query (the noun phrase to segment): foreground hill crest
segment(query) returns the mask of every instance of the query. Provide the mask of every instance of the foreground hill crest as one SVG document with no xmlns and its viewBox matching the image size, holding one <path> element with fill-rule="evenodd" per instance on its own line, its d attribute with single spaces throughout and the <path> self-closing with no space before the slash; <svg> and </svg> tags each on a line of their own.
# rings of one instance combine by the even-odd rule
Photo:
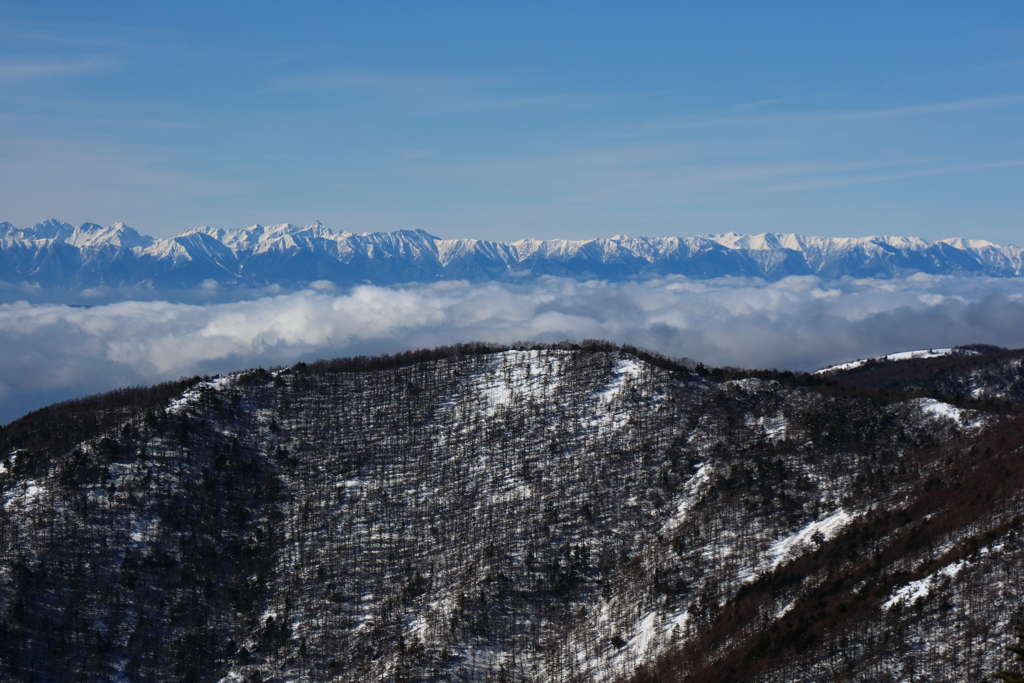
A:
<svg viewBox="0 0 1024 683">
<path fill-rule="evenodd" d="M 1002 665 L 1001 640 L 1024 614 L 1019 568 L 1024 561 L 1021 363 L 1024 351 L 979 347 L 810 375 L 714 368 L 599 342 L 499 347 L 475 344 L 376 358 L 340 359 L 127 390 L 44 408 L 0 429 L 0 677 L 13 681 L 50 680 L 235 681 L 683 681 L 731 681 L 904 680 L 911 674 L 933 681 L 979 680 Z"/>
<path fill-rule="evenodd" d="M 843 277 L 903 277 L 916 274 L 1016 277 L 1024 273 L 1024 253 L 1020 248 L 958 238 L 936 241 L 910 237 L 825 238 L 775 233 L 756 235 L 729 234 L 687 237 L 616 237 L 587 240 L 526 239 L 508 243 L 474 239 L 444 240 L 421 230 L 357 234 L 334 230 L 319 223 L 302 227 L 287 224 L 236 229 L 192 228 L 171 239 L 154 239 L 120 223 L 107 227 L 89 223 L 76 227 L 55 219 L 24 229 L 0 222 L 0 272 L 4 281 L 70 289 L 101 287 L 195 288 L 200 286 L 295 287 L 321 281 L 344 285 L 367 283 L 382 285 L 457 279 L 519 281 L 548 275 L 581 279 L 616 280 L 677 274 L 697 279 L 731 276 L 776 280 L 793 275 L 814 275 L 828 279 Z"/>
</svg>

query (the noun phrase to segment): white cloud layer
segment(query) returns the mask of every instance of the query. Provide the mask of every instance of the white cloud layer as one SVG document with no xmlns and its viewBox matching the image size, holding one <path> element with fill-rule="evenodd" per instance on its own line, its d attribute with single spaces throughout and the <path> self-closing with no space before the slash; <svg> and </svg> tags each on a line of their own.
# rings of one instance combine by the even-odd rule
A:
<svg viewBox="0 0 1024 683">
<path fill-rule="evenodd" d="M 898 351 L 972 343 L 1024 347 L 1024 280 L 915 276 L 900 280 L 846 280 L 829 283 L 814 277 L 791 277 L 776 283 L 734 278 L 705 281 L 669 278 L 627 283 L 578 282 L 553 278 L 522 285 L 452 282 L 391 288 L 364 286 L 342 294 L 318 289 L 247 301 L 202 306 L 158 301 L 128 301 L 86 308 L 57 305 L 3 304 L 0 312 L 0 424 L 47 403 L 123 386 L 343 355 L 374 354 L 474 340 L 502 342 L 598 338 L 650 348 L 672 356 L 686 356 L 713 365 L 812 370 L 827 364 Z"/>
</svg>

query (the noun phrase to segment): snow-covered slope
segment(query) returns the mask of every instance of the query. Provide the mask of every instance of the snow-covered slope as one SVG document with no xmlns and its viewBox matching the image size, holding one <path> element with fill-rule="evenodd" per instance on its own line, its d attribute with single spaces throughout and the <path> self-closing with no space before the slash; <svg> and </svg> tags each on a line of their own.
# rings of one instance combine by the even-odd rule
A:
<svg viewBox="0 0 1024 683">
<path fill-rule="evenodd" d="M 105 229 L 91 223 L 76 227 L 53 219 L 24 230 L 0 222 L 0 280 L 60 287 L 124 286 L 194 287 L 209 280 L 225 285 L 262 286 L 270 284 L 299 287 L 321 279 L 343 284 L 363 283 L 392 284 L 412 281 L 521 279 L 549 275 L 583 279 L 616 279 L 677 274 L 699 279 L 726 276 L 748 276 L 775 280 L 792 275 L 817 275 L 825 278 L 906 276 L 914 273 L 1015 277 L 1024 273 L 1024 252 L 1015 246 L 1002 247 L 985 241 L 957 239 L 930 241 L 909 237 L 826 238 L 774 233 L 755 235 L 734 234 L 668 238 L 617 236 L 592 240 L 526 239 L 509 243 L 473 239 L 443 240 L 421 230 L 358 234 L 333 230 L 319 223 L 303 227 L 286 224 L 235 229 L 193 228 L 171 239 L 152 239 L 120 223 Z M 47 255 L 56 250 L 60 258 Z"/>
</svg>

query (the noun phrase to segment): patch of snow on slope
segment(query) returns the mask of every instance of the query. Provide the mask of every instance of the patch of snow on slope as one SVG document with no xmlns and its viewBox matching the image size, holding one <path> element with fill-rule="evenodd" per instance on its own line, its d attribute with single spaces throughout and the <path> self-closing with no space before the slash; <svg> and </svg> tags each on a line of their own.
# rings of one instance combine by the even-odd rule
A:
<svg viewBox="0 0 1024 683">
<path fill-rule="evenodd" d="M 761 416 L 755 420 L 748 420 L 748 426 L 758 429 L 763 430 L 764 438 L 770 442 L 774 442 L 782 440 L 786 438 L 788 433 L 788 423 L 784 417 L 780 415 L 772 417 Z"/>
<path fill-rule="evenodd" d="M 591 425 L 601 428 L 617 429 L 623 426 L 628 420 L 628 412 L 615 407 L 615 402 L 632 381 L 640 377 L 641 371 L 641 366 L 634 358 L 619 358 L 612 372 L 612 379 L 604 390 L 596 395 L 596 402 L 595 409 L 597 413 Z"/>
<path fill-rule="evenodd" d="M 7 493 L 4 500 L 3 507 L 6 510 L 12 508 L 24 510 L 32 506 L 39 497 L 45 492 L 45 488 L 39 485 L 33 480 L 29 480 L 24 482 L 20 487 L 16 487 Z"/>
<path fill-rule="evenodd" d="M 659 632 L 660 613 L 655 611 L 650 613 L 642 620 L 637 629 L 637 634 L 629 642 L 629 648 L 634 651 L 637 655 L 643 655 L 648 649 L 653 641 L 657 636 Z"/>
<path fill-rule="evenodd" d="M 795 606 L 797 602 L 797 598 L 794 598 L 777 612 L 773 618 L 777 620 L 781 618 L 787 614 Z"/>
<path fill-rule="evenodd" d="M 170 402 L 167 409 L 167 413 L 178 413 L 186 407 L 196 401 L 202 394 L 204 390 L 213 390 L 217 391 L 221 390 L 230 384 L 231 376 L 225 377 L 217 377 L 207 381 L 201 382 L 188 389 L 179 397 Z"/>
<path fill-rule="evenodd" d="M 919 404 L 922 411 L 928 418 L 951 420 L 966 428 L 974 428 L 984 426 L 985 420 L 977 411 L 961 409 L 946 403 L 933 399 L 920 399 Z"/>
<path fill-rule="evenodd" d="M 661 533 L 669 532 L 681 525 L 702 497 L 704 490 L 711 480 L 711 471 L 709 466 L 705 463 L 699 465 L 697 470 L 686 483 L 686 489 L 680 500 L 675 515 L 667 521 Z"/>
<path fill-rule="evenodd" d="M 960 421 L 965 412 L 957 407 L 948 404 L 934 399 L 923 399 L 920 405 L 923 412 L 934 417 L 951 419 L 956 421 Z"/>
<path fill-rule="evenodd" d="M 486 411 L 488 415 L 493 415 L 500 407 L 512 404 L 529 396 L 534 396 L 540 399 L 550 395 L 557 383 L 553 380 L 559 359 L 538 351 L 510 351 L 497 355 L 498 361 L 492 371 L 492 375 L 483 380 L 479 390 L 487 405 Z"/>
<path fill-rule="evenodd" d="M 774 543 L 771 547 L 769 552 L 772 559 L 771 570 L 788 560 L 794 558 L 811 547 L 815 542 L 815 534 L 820 534 L 823 541 L 829 540 L 837 535 L 853 518 L 849 513 L 841 509 L 828 517 L 812 522 L 795 533 Z"/>
<path fill-rule="evenodd" d="M 601 403 L 610 404 L 621 392 L 628 381 L 639 377 L 641 370 L 640 366 L 634 359 L 626 358 L 618 361 L 613 372 L 614 379 L 605 391 L 601 392 L 598 396 Z"/>
<path fill-rule="evenodd" d="M 888 601 L 882 605 L 883 609 L 889 610 L 899 604 L 911 605 L 919 599 L 927 597 L 931 591 L 944 577 L 954 579 L 965 565 L 966 560 L 961 560 L 947 566 L 935 573 L 921 579 L 911 582 L 895 591 Z"/>
</svg>

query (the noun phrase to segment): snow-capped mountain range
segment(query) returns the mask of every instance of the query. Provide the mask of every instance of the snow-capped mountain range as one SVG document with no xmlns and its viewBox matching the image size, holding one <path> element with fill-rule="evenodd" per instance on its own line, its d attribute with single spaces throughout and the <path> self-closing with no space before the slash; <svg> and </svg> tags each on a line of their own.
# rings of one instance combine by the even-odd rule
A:
<svg viewBox="0 0 1024 683">
<path fill-rule="evenodd" d="M 318 223 L 303 227 L 287 224 L 236 229 L 192 228 L 173 238 L 151 238 L 119 222 L 106 228 L 89 222 L 76 227 L 53 219 L 24 229 L 0 222 L 0 282 L 23 283 L 76 290 L 93 287 L 193 288 L 203 286 L 263 286 L 302 287 L 321 280 L 341 285 L 370 283 L 382 285 L 445 280 L 516 281 L 549 275 L 579 279 L 619 280 L 636 277 L 680 275 L 696 279 L 736 276 L 777 280 L 794 275 L 815 275 L 829 280 L 843 276 L 885 278 L 916 274 L 1016 277 L 1024 273 L 1024 249 L 959 238 L 935 241 L 911 237 L 826 238 L 774 233 L 755 235 L 734 234 L 685 237 L 614 237 L 585 240 L 533 239 L 505 242 L 471 239 L 443 240 L 421 230 L 357 234 L 335 230 Z"/>
</svg>

